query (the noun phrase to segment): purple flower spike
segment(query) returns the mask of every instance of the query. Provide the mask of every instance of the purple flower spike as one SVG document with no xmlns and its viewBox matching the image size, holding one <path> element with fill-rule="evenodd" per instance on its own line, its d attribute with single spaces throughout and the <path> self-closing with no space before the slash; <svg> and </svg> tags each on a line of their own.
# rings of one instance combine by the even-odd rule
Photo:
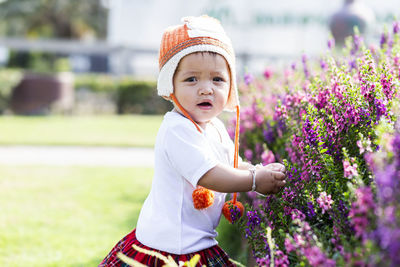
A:
<svg viewBox="0 0 400 267">
<path fill-rule="evenodd" d="M 332 37 L 332 39 L 329 39 L 327 43 L 329 49 L 332 50 L 335 46 L 335 41 Z"/>
<path fill-rule="evenodd" d="M 328 70 L 328 65 L 321 57 L 320 62 L 321 69 L 323 69 L 324 71 Z"/>
<path fill-rule="evenodd" d="M 248 85 L 252 83 L 254 79 L 254 76 L 252 74 L 248 73 L 246 73 L 244 77 L 244 81 L 246 85 Z"/>
<path fill-rule="evenodd" d="M 382 33 L 381 35 L 380 42 L 380 47 L 383 48 L 383 46 L 387 43 L 388 39 L 388 37 L 386 33 Z"/>
<path fill-rule="evenodd" d="M 397 21 L 393 23 L 393 34 L 395 34 L 399 33 L 400 29 L 400 21 Z"/>
</svg>

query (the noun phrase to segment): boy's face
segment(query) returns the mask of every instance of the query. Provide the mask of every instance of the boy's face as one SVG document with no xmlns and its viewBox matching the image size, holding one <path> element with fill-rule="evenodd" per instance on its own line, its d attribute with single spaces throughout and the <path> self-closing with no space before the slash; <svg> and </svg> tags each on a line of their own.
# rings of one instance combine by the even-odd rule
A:
<svg viewBox="0 0 400 267">
<path fill-rule="evenodd" d="M 192 119 L 196 122 L 203 128 L 213 118 L 219 115 L 223 110 L 227 102 L 230 88 L 230 73 L 228 65 L 224 57 L 218 54 L 204 52 L 202 53 L 193 53 L 186 56 L 180 61 L 173 78 L 174 92 L 177 99 L 184 109 L 188 112 Z M 175 108 L 180 112 L 179 108 Z"/>
</svg>

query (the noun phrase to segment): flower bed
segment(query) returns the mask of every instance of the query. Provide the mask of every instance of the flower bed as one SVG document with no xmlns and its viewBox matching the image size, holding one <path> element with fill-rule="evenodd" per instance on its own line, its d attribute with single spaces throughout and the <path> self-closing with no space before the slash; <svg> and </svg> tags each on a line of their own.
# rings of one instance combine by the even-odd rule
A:
<svg viewBox="0 0 400 267">
<path fill-rule="evenodd" d="M 399 30 L 400 24 L 395 22 L 392 31 L 382 34 L 380 46 L 366 48 L 361 37 L 357 33 L 349 42 L 341 55 L 330 49 L 318 62 L 302 57 L 301 64 L 293 65 L 279 78 L 268 69 L 262 78 L 256 79 L 247 73 L 242 91 L 241 129 L 241 156 L 254 163 L 262 162 L 266 164 L 277 160 L 285 163 L 287 170 L 287 185 L 280 193 L 263 198 L 249 192 L 245 197 L 248 204 L 244 217 L 236 221 L 247 239 L 260 266 L 270 265 L 281 266 L 297 265 L 302 266 L 359 266 L 395 266 L 400 264 L 400 222 L 399 204 L 400 200 L 400 129 L 395 127 L 398 101 L 398 90 L 400 83 L 400 43 Z"/>
</svg>

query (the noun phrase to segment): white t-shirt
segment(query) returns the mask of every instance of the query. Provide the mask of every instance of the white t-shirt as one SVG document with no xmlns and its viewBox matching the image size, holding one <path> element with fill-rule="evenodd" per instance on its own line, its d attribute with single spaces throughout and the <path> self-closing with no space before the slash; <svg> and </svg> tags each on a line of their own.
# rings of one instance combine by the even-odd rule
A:
<svg viewBox="0 0 400 267">
<path fill-rule="evenodd" d="M 217 244 L 215 238 L 218 234 L 215 230 L 219 223 L 222 208 L 225 201 L 226 193 L 215 192 L 214 204 L 206 209 L 198 210 L 193 207 L 192 193 L 196 188 L 198 181 L 206 172 L 214 167 L 219 163 L 233 166 L 234 145 L 221 121 L 215 118 L 207 125 L 207 129 L 200 133 L 189 119 L 176 112 L 167 112 L 158 132 L 155 147 L 155 165 L 154 176 L 151 190 L 142 207 L 137 224 L 136 233 L 137 239 L 144 245 L 173 254 L 186 254 L 205 249 Z"/>
</svg>

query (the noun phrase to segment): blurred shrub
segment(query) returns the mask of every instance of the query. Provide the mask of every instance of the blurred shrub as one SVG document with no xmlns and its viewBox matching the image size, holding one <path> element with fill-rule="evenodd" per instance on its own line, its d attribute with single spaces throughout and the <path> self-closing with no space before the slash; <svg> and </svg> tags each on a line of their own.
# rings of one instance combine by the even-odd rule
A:
<svg viewBox="0 0 400 267">
<path fill-rule="evenodd" d="M 118 78 L 103 74 L 84 74 L 82 75 L 77 75 L 75 79 L 75 86 L 76 90 L 87 90 L 96 93 L 106 94 L 116 103 L 118 114 L 134 113 L 141 114 L 162 114 L 171 109 L 172 105 L 157 95 L 156 86 L 156 81 L 139 81 L 129 77 Z"/>
<path fill-rule="evenodd" d="M 109 75 L 103 74 L 80 74 L 75 76 L 75 87 L 78 91 L 79 90 L 85 89 L 94 92 L 104 92 L 109 93 L 113 95 L 115 95 L 118 87 L 118 80 Z"/>
<path fill-rule="evenodd" d="M 66 57 L 54 54 L 55 53 L 34 52 L 10 51 L 10 56 L 7 67 L 12 68 L 20 68 L 25 69 L 32 72 L 39 73 L 51 73 L 69 71 L 71 70 L 69 59 Z"/>
<path fill-rule="evenodd" d="M 8 106 L 12 91 L 12 88 L 17 85 L 20 81 L 22 77 L 23 74 L 21 70 L 13 69 L 0 69 L 0 114 L 4 113 Z"/>
<path fill-rule="evenodd" d="M 130 113 L 155 114 L 160 114 L 164 113 L 172 108 L 172 104 L 161 97 L 157 95 L 156 85 L 156 81 L 136 81 L 129 78 L 125 78 L 120 81 L 118 87 L 117 100 L 118 112 L 119 114 Z"/>
</svg>

